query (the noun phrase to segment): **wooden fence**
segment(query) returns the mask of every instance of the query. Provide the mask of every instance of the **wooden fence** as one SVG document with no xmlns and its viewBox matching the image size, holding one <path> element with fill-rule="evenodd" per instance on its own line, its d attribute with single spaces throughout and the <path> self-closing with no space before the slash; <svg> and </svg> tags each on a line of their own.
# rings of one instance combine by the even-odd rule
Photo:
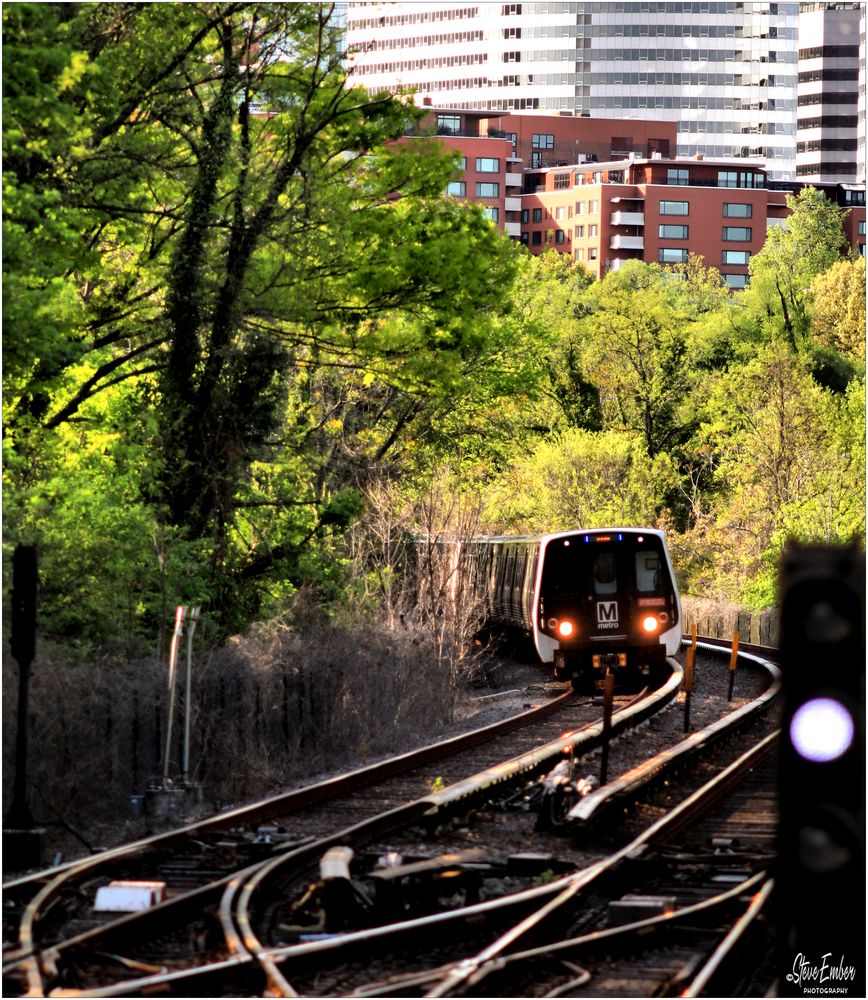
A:
<svg viewBox="0 0 868 1000">
<path fill-rule="evenodd" d="M 777 647 L 779 643 L 780 612 L 777 607 L 756 611 L 719 601 L 682 595 L 682 608 L 684 616 L 684 633 L 688 634 L 692 624 L 696 625 L 698 634 L 711 637 L 729 639 L 737 628 L 742 642 Z"/>
</svg>

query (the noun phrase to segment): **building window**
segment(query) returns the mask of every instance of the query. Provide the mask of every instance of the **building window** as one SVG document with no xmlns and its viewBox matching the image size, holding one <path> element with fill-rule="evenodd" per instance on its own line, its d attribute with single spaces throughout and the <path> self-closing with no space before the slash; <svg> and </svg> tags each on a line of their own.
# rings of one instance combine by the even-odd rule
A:
<svg viewBox="0 0 868 1000">
<path fill-rule="evenodd" d="M 733 288 L 744 288 L 748 285 L 749 276 L 745 274 L 730 274 L 728 273 L 723 275 L 724 278 L 728 287 Z"/>
<path fill-rule="evenodd" d="M 686 201 L 672 201 L 662 200 L 659 205 L 659 209 L 660 215 L 674 215 L 685 216 L 689 214 L 689 203 Z"/>
<path fill-rule="evenodd" d="M 554 188 L 558 190 L 566 189 L 570 187 L 570 183 L 571 177 L 569 173 L 557 173 L 554 178 Z"/>
<path fill-rule="evenodd" d="M 595 247 L 590 247 L 588 250 L 588 260 L 592 261 L 597 260 L 598 254 L 598 249 Z"/>
<path fill-rule="evenodd" d="M 558 221 L 564 219 L 566 214 L 566 210 L 564 206 L 558 206 L 555 211 L 555 217 Z"/>
<path fill-rule="evenodd" d="M 476 196 L 482 198 L 494 198 L 499 197 L 499 183 L 493 182 L 476 182 L 475 188 Z"/>
<path fill-rule="evenodd" d="M 589 214 L 599 214 L 599 200 L 590 200 L 588 204 L 588 210 Z"/>
<path fill-rule="evenodd" d="M 598 236 L 598 228 L 597 224 L 590 224 L 588 227 L 588 237 L 591 238 Z"/>
<path fill-rule="evenodd" d="M 532 213 L 532 221 L 536 223 L 542 221 L 542 208 L 533 208 Z"/>
<path fill-rule="evenodd" d="M 664 248 L 658 249 L 658 261 L 665 264 L 686 263 L 688 258 L 688 249 Z"/>
<path fill-rule="evenodd" d="M 555 244 L 563 244 L 565 241 L 565 234 L 563 230 L 557 230 L 555 233 Z"/>
<path fill-rule="evenodd" d="M 437 134 L 458 135 L 461 130 L 461 117 L 457 115 L 437 115 L 437 121 L 436 128 Z"/>
<path fill-rule="evenodd" d="M 724 203 L 723 210 L 723 215 L 727 217 L 748 218 L 752 218 L 752 205 L 749 203 Z"/>
<path fill-rule="evenodd" d="M 585 225 L 577 225 L 575 228 L 575 238 L 579 239 L 580 238 L 584 238 L 585 234 Z"/>
<path fill-rule="evenodd" d="M 722 239 L 725 241 L 750 241 L 752 238 L 752 227 L 738 227 L 726 226 L 722 228 Z"/>
<path fill-rule="evenodd" d="M 580 215 L 585 214 L 586 208 L 586 203 L 583 201 L 577 201 L 575 204 L 575 214 Z"/>
<path fill-rule="evenodd" d="M 866 220 L 862 220 L 858 222 L 858 235 L 866 235 Z"/>
<path fill-rule="evenodd" d="M 574 250 L 574 259 L 577 261 L 583 261 L 585 256 L 584 248 L 579 247 Z"/>
<path fill-rule="evenodd" d="M 542 241 L 542 232 L 539 230 L 537 230 L 532 232 L 532 245 L 541 245 Z"/>
<path fill-rule="evenodd" d="M 494 222 L 499 222 L 499 208 L 492 206 L 485 206 L 483 209 L 483 215 L 490 220 Z"/>
<path fill-rule="evenodd" d="M 525 208 L 521 210 L 521 223 L 526 225 L 529 221 L 529 210 Z"/>
<path fill-rule="evenodd" d="M 447 184 L 446 194 L 459 197 L 464 197 L 466 194 L 466 183 L 463 181 L 454 181 Z"/>
<path fill-rule="evenodd" d="M 500 173 L 500 159 L 488 157 L 476 157 L 476 171 L 482 173 Z"/>
<path fill-rule="evenodd" d="M 736 265 L 747 266 L 750 258 L 750 253 L 747 251 L 724 250 L 722 253 L 722 264 L 727 265 Z"/>
<path fill-rule="evenodd" d="M 536 134 L 536 133 L 532 135 L 532 147 L 538 149 L 551 149 L 554 145 L 554 134 Z"/>
<path fill-rule="evenodd" d="M 527 231 L 522 231 L 520 234 L 520 240 L 523 245 L 528 245 L 529 239 L 529 235 Z"/>
<path fill-rule="evenodd" d="M 535 151 L 531 153 L 531 159 L 530 164 L 531 168 L 541 167 L 542 161 L 542 155 L 539 151 Z"/>
<path fill-rule="evenodd" d="M 750 171 L 718 171 L 718 187 L 731 188 L 749 188 L 762 187 L 763 183 L 762 176 Z"/>
<path fill-rule="evenodd" d="M 595 171 L 592 175 L 592 184 L 601 184 L 603 181 L 603 175 L 602 171 Z"/>
<path fill-rule="evenodd" d="M 687 169 L 679 168 L 669 168 L 667 171 L 667 184 L 672 185 L 689 185 L 689 172 Z"/>
<path fill-rule="evenodd" d="M 677 239 L 682 240 L 688 238 L 688 233 L 689 227 L 685 225 L 660 224 L 658 230 L 659 239 Z"/>
</svg>

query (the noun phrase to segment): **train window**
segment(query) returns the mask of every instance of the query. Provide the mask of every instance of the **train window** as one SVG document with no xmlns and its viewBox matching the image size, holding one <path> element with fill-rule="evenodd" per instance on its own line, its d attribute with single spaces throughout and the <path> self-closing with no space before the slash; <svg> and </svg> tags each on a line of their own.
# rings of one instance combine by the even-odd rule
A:
<svg viewBox="0 0 868 1000">
<path fill-rule="evenodd" d="M 636 554 L 636 587 L 639 592 L 649 592 L 654 591 L 662 585 L 661 563 L 659 554 L 653 551 L 639 550 Z"/>
<path fill-rule="evenodd" d="M 611 594 L 617 592 L 616 564 L 614 552 L 601 552 L 594 555 L 594 588 L 597 595 Z"/>
</svg>

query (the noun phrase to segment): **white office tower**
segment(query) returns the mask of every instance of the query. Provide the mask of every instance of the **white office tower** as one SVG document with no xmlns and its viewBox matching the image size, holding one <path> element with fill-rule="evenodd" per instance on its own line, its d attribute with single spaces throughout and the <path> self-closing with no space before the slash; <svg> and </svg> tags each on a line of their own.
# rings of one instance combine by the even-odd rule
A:
<svg viewBox="0 0 868 1000">
<path fill-rule="evenodd" d="M 860 17 L 864 18 L 863 3 L 802 3 L 799 12 L 797 151 L 797 180 L 830 183 L 854 182 L 858 175 L 857 155 L 861 131 L 859 125 L 859 102 L 861 93 L 864 125 L 864 67 L 860 77 L 860 28 Z M 862 175 L 864 179 L 864 135 L 861 144 Z"/>
<path fill-rule="evenodd" d="M 795 178 L 796 71 L 798 3 L 621 1 L 612 2 L 488 3 L 348 3 L 347 11 L 348 56 L 361 82 L 371 90 L 414 88 L 417 101 L 439 107 L 505 110 L 678 121 L 678 155 L 704 154 L 708 158 L 741 157 L 766 160 L 772 179 Z"/>
</svg>

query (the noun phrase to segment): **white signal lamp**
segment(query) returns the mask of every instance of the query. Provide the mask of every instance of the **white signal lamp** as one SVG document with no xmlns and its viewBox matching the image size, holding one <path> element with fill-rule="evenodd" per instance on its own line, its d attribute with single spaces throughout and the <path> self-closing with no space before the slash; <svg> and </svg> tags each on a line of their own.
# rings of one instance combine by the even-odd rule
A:
<svg viewBox="0 0 868 1000">
<path fill-rule="evenodd" d="M 847 752 L 853 743 L 855 732 L 855 723 L 849 710 L 839 701 L 830 697 L 817 697 L 803 703 L 795 712 L 790 722 L 789 733 L 791 744 L 802 758 L 815 763 L 826 763 L 837 759 Z"/>
</svg>

